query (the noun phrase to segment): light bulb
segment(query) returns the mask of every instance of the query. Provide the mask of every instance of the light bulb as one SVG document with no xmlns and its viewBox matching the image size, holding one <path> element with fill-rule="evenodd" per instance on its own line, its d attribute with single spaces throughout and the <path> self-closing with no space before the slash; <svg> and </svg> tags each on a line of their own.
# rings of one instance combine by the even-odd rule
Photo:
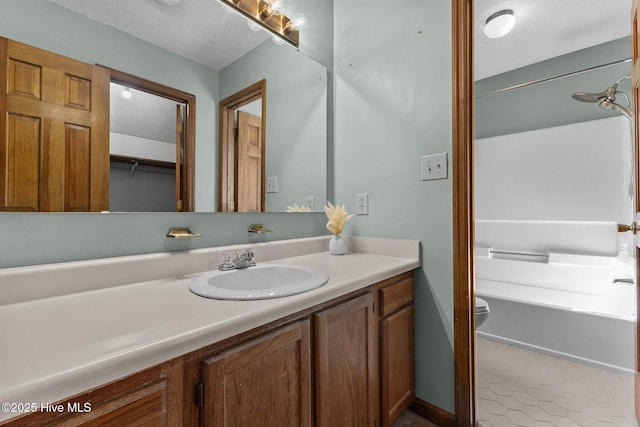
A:
<svg viewBox="0 0 640 427">
<path fill-rule="evenodd" d="M 122 96 L 126 99 L 130 99 L 132 96 L 132 94 L 129 88 L 127 86 L 122 92 Z"/>
<path fill-rule="evenodd" d="M 284 11 L 284 5 L 282 1 L 283 0 L 269 0 L 265 2 L 267 3 L 270 10 L 271 14 L 276 15 L 281 15 Z"/>
<path fill-rule="evenodd" d="M 295 14 L 294 14 L 291 20 L 291 28 L 294 30 L 298 31 L 302 31 L 308 27 L 308 19 L 304 13 L 299 12 Z"/>
</svg>

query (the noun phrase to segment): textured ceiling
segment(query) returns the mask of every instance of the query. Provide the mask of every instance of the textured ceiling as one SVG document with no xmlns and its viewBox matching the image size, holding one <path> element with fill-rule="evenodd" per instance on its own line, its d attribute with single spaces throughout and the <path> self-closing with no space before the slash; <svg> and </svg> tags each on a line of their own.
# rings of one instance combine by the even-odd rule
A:
<svg viewBox="0 0 640 427">
<path fill-rule="evenodd" d="M 175 143 L 176 135 L 176 102 L 165 98 L 134 89 L 129 89 L 132 94 L 131 99 L 126 99 L 121 95 L 125 87 L 115 83 L 110 84 L 110 131 L 123 134 L 169 143 Z"/>
<path fill-rule="evenodd" d="M 232 62 L 271 36 L 264 31 L 255 32 L 249 29 L 246 19 L 229 9 L 217 0 L 49 0 L 54 3 L 87 16 L 91 19 L 116 28 L 148 42 L 218 70 Z"/>
<path fill-rule="evenodd" d="M 629 35 L 631 0 L 475 0 L 475 55 L 476 79 L 480 79 Z M 92 19 L 117 28 L 139 38 L 216 69 L 221 69 L 269 37 L 265 31 L 255 32 L 249 30 L 244 18 L 235 13 L 231 12 L 217 0 L 49 0 L 55 3 L 85 15 Z M 495 12 L 507 8 L 513 9 L 518 22 L 511 33 L 501 39 L 488 39 L 482 30 L 487 17 Z"/>
<path fill-rule="evenodd" d="M 630 12 L 632 0 L 475 0 L 475 79 L 479 80 L 500 73 L 518 68 L 571 52 L 630 35 Z M 488 39 L 483 32 L 483 26 L 488 16 L 502 9 L 512 9 L 517 20 L 514 30 L 504 37 L 497 39 Z"/>
</svg>

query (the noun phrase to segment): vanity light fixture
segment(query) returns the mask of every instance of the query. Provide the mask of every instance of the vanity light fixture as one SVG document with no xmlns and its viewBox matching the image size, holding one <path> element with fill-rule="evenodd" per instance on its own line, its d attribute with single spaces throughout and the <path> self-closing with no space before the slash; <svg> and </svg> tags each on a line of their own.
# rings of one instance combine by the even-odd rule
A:
<svg viewBox="0 0 640 427">
<path fill-rule="evenodd" d="M 300 31 L 306 28 L 308 21 L 307 17 L 301 13 L 295 14 L 291 19 L 284 14 L 284 9 L 283 0 L 220 0 L 221 2 L 240 13 L 247 18 L 253 23 L 271 32 L 273 36 L 280 38 L 296 47 L 299 47 L 299 35 Z M 249 24 L 253 30 L 254 25 Z"/>
<path fill-rule="evenodd" d="M 132 94 L 129 87 L 126 87 L 122 92 L 122 96 L 126 99 L 130 99 L 132 96 Z"/>
<path fill-rule="evenodd" d="M 510 32 L 515 27 L 516 19 L 513 10 L 509 9 L 505 9 L 497 12 L 488 17 L 485 24 L 484 31 L 485 35 L 490 38 L 497 38 L 502 37 Z"/>
</svg>

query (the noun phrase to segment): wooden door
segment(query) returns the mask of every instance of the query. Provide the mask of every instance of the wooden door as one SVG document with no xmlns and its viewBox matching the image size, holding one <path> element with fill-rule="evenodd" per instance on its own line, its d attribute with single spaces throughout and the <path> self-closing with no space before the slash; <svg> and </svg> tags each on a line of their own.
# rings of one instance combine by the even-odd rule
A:
<svg viewBox="0 0 640 427">
<path fill-rule="evenodd" d="M 306 427 L 312 425 L 311 388 L 310 328 L 309 320 L 304 320 L 257 339 L 223 354 L 204 361 L 201 368 L 204 387 L 204 406 L 201 410 L 203 425 L 214 427 L 249 427 L 253 426 L 268 427 Z"/>
<path fill-rule="evenodd" d="M 315 314 L 316 351 L 316 376 L 315 380 L 316 426 L 321 427 L 361 427 L 379 425 L 377 418 L 378 402 L 376 397 L 378 391 L 376 353 L 377 345 L 375 323 L 373 313 L 373 296 L 368 293 L 349 301 Z"/>
<path fill-rule="evenodd" d="M 236 161 L 237 184 L 236 188 L 237 192 L 235 199 L 237 202 L 237 212 L 264 212 L 264 151 L 262 133 L 262 118 L 242 111 L 238 111 L 238 139 Z"/>
<path fill-rule="evenodd" d="M 640 64 L 639 60 L 640 56 L 640 13 L 638 9 L 638 0 L 634 0 L 631 12 L 632 34 L 632 82 L 633 104 L 633 116 L 632 120 L 633 134 L 633 142 L 635 150 L 635 177 L 634 224 L 640 224 L 640 110 Z M 636 351 L 635 400 L 636 417 L 640 422 L 640 324 L 636 319 Z M 640 241 L 636 233 L 635 240 L 636 249 L 635 254 L 636 266 L 635 270 L 636 302 L 636 313 L 640 313 L 640 290 L 639 286 L 640 282 L 639 278 L 640 266 Z"/>
<path fill-rule="evenodd" d="M 109 192 L 109 72 L 105 69 L 0 37 L 0 128 L 4 134 L 0 146 L 0 211 L 82 212 L 108 210 Z"/>
<path fill-rule="evenodd" d="M 183 194 L 182 196 L 183 181 L 182 177 L 183 171 L 183 142 L 184 144 L 183 135 L 183 119 L 184 105 L 180 104 L 176 104 L 176 152 L 175 175 L 176 208 L 177 213 L 183 211 Z"/>
</svg>

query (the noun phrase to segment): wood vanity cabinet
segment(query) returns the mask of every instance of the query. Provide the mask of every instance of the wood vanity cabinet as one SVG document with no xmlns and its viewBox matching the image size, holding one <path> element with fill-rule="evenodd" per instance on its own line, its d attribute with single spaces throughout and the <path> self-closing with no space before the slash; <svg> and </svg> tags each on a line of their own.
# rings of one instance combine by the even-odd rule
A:
<svg viewBox="0 0 640 427">
<path fill-rule="evenodd" d="M 376 305 L 378 309 L 376 313 L 379 323 L 380 404 L 381 422 L 381 427 L 391 427 L 413 401 L 415 396 L 414 361 L 414 325 L 413 292 L 414 286 L 412 273 L 408 273 L 386 280 L 374 286 L 374 294 L 377 298 Z"/>
<path fill-rule="evenodd" d="M 370 427 L 391 426 L 414 399 L 413 312 L 413 275 L 408 272 L 349 295 L 341 297 L 203 348 L 57 403 L 65 405 L 62 413 L 39 412 L 0 422 L 0 426 L 47 426 L 51 425 L 124 426 L 210 426 L 217 427 L 286 426 Z M 67 405 L 77 403 L 78 407 L 90 403 L 90 412 L 70 412 Z"/>
</svg>

